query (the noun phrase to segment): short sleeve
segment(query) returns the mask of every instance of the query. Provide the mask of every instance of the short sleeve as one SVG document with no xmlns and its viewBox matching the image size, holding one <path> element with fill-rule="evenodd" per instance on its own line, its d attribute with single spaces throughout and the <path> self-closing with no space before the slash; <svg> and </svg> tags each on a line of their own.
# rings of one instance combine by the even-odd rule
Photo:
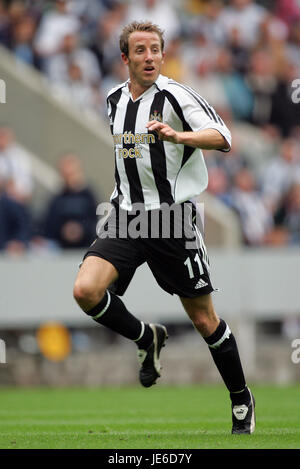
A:
<svg viewBox="0 0 300 469">
<path fill-rule="evenodd" d="M 189 125 L 193 132 L 206 129 L 214 129 L 220 132 L 220 133 L 225 139 L 229 145 L 229 148 L 220 150 L 226 152 L 230 151 L 231 143 L 231 133 L 222 119 L 215 110 L 204 98 L 191 88 L 174 82 L 170 86 L 169 88 L 177 101 L 182 111 L 184 118 Z"/>
</svg>

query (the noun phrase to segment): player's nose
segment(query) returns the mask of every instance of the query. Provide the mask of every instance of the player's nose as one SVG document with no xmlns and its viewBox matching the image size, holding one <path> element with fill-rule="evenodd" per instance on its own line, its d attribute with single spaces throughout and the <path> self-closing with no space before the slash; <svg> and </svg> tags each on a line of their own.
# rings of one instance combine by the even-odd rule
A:
<svg viewBox="0 0 300 469">
<path fill-rule="evenodd" d="M 146 52 L 146 56 L 145 60 L 148 62 L 151 61 L 149 62 L 153 61 L 153 55 L 151 49 L 147 49 Z"/>
</svg>

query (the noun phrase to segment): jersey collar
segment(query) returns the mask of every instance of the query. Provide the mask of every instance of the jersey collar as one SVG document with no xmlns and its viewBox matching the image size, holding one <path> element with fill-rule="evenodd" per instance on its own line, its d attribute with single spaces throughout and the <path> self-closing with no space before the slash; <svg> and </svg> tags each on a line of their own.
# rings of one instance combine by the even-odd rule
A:
<svg viewBox="0 0 300 469">
<path fill-rule="evenodd" d="M 131 98 L 133 102 L 136 102 L 145 97 L 152 94 L 156 91 L 156 89 L 160 90 L 164 89 L 169 79 L 169 78 L 164 76 L 160 74 L 157 79 L 153 84 L 151 87 L 150 87 L 143 93 L 134 101 L 130 92 L 129 87 L 130 80 L 128 79 L 125 83 L 125 88 L 126 92 Z"/>
<path fill-rule="evenodd" d="M 168 83 L 169 79 L 169 78 L 165 76 L 160 74 L 157 79 L 155 83 L 156 87 L 160 90 L 164 89 Z"/>
</svg>

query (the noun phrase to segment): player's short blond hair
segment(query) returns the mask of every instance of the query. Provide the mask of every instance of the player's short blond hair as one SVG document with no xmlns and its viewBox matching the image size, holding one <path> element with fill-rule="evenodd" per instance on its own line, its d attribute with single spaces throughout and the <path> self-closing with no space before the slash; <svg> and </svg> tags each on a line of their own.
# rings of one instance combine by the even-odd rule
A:
<svg viewBox="0 0 300 469">
<path fill-rule="evenodd" d="M 133 21 L 133 22 L 124 27 L 120 36 L 120 48 L 121 52 L 125 54 L 128 58 L 129 50 L 129 36 L 134 32 L 138 31 L 156 33 L 160 40 L 161 46 L 161 50 L 164 51 L 164 44 L 163 31 L 156 25 L 149 21 L 143 22 Z"/>
</svg>

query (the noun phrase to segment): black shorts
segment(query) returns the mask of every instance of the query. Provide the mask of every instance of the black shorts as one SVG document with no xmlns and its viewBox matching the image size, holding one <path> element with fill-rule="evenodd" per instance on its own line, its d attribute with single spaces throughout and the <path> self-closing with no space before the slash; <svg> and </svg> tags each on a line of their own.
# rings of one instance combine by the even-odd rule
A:
<svg viewBox="0 0 300 469">
<path fill-rule="evenodd" d="M 84 257 L 93 256 L 100 257 L 110 262 L 117 269 L 119 276 L 117 280 L 109 289 L 120 296 L 124 294 L 137 268 L 143 263 L 147 263 L 160 287 L 170 294 L 175 294 L 181 297 L 192 298 L 210 293 L 214 290 L 211 283 L 209 272 L 209 261 L 201 233 L 195 222 L 194 207 L 189 201 L 188 219 L 172 213 L 165 226 L 169 223 L 170 229 L 165 232 L 161 225 L 162 210 L 150 211 L 143 213 L 149 222 L 148 228 L 141 229 L 140 217 L 138 221 L 136 216 L 124 211 L 117 207 L 113 208 L 106 222 L 98 233 L 98 237 L 91 245 Z M 149 229 L 151 216 L 155 213 L 159 217 L 153 219 L 160 220 L 159 227 L 151 230 Z M 140 228 L 140 234 L 128 229 L 133 226 Z M 183 209 L 186 204 L 179 205 Z M 125 213 L 126 217 L 121 218 Z"/>
</svg>

